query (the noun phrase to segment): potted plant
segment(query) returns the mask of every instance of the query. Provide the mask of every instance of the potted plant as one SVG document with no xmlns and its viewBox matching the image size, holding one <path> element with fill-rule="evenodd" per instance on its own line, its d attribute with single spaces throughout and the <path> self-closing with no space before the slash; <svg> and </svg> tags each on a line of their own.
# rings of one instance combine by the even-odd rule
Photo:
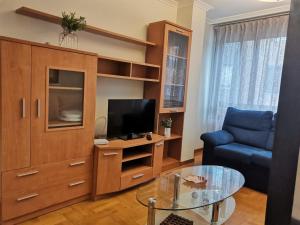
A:
<svg viewBox="0 0 300 225">
<path fill-rule="evenodd" d="M 63 30 L 60 35 L 59 40 L 59 44 L 60 46 L 71 47 L 78 47 L 78 38 L 76 34 L 77 30 L 78 31 L 84 30 L 86 26 L 86 22 L 85 17 L 81 16 L 77 18 L 75 12 L 65 13 L 67 12 L 62 12 L 62 16 L 61 25 L 63 29 Z"/>
<path fill-rule="evenodd" d="M 168 118 L 163 120 L 162 119 L 161 124 L 164 128 L 164 136 L 167 137 L 171 137 L 171 131 L 172 123 L 172 119 L 170 118 Z"/>
</svg>

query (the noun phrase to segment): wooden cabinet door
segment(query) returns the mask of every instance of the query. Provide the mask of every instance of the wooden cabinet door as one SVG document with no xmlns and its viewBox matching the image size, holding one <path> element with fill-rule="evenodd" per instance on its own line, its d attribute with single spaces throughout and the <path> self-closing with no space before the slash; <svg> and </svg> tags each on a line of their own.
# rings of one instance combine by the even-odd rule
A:
<svg viewBox="0 0 300 225">
<path fill-rule="evenodd" d="M 96 148 L 95 157 L 95 161 L 94 165 L 95 171 L 94 181 L 95 185 L 94 195 L 98 195 L 115 192 L 120 190 L 121 181 L 122 159 L 122 149 L 108 150 L 100 150 Z"/>
<path fill-rule="evenodd" d="M 86 156 L 92 154 L 95 122 L 96 73 L 97 60 L 96 56 L 85 55 L 66 51 L 50 49 L 41 47 L 32 47 L 32 87 L 31 116 L 32 120 L 31 125 L 31 154 L 32 165 L 38 165 L 46 163 L 59 161 Z M 68 111 L 70 118 L 66 118 L 65 111 Z M 78 112 L 82 114 L 77 122 Z M 77 100 L 83 105 L 78 106 Z M 51 98 L 55 95 L 55 99 Z M 71 123 L 68 119 L 72 119 Z"/>
<path fill-rule="evenodd" d="M 15 43 L 14 42 L 0 41 L 1 57 L 0 56 L 1 63 L 1 124 L 2 128 L 1 137 L 2 161 L 2 171 L 28 167 L 30 164 L 30 110 L 31 66 L 31 46 Z"/>
<path fill-rule="evenodd" d="M 164 142 L 162 141 L 157 143 L 156 143 L 154 147 L 154 151 L 153 164 L 153 175 L 154 177 L 159 176 L 162 171 L 163 157 L 164 146 Z"/>
<path fill-rule="evenodd" d="M 165 35 L 163 67 L 162 76 L 162 86 L 160 108 L 160 112 L 162 113 L 185 112 L 185 107 L 187 84 L 189 69 L 190 48 L 191 42 L 191 33 L 185 30 L 166 24 L 165 27 Z"/>
</svg>

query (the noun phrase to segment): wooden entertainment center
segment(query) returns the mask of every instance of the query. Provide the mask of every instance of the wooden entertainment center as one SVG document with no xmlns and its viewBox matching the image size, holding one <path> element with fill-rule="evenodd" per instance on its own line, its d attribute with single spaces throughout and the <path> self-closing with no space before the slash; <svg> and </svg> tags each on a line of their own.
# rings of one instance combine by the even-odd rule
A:
<svg viewBox="0 0 300 225">
<path fill-rule="evenodd" d="M 148 181 L 158 176 L 161 172 L 180 165 L 182 138 L 188 75 L 191 34 L 190 30 L 167 21 L 162 21 L 149 24 L 147 41 L 137 39 L 89 26 L 87 31 L 135 44 L 146 46 L 145 62 L 135 62 L 103 56 L 88 52 L 4 37 L 0 37 L 1 115 L 1 155 L 0 159 L 1 171 L 1 224 L 15 224 L 77 202 L 119 191 Z M 156 99 L 155 129 L 152 140 L 140 139 L 126 141 L 120 140 L 110 141 L 108 145 L 94 146 L 96 91 L 96 81 L 103 78 L 134 80 L 144 82 L 144 98 Z M 57 24 L 60 18 L 22 6 L 17 13 Z M 165 138 L 161 121 L 165 118 L 173 118 L 172 137 Z"/>
</svg>

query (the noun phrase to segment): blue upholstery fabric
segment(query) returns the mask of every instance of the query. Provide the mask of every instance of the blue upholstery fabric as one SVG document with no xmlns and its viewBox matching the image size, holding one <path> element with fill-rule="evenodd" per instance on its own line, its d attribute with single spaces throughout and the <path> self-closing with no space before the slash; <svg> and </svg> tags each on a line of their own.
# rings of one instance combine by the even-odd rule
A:
<svg viewBox="0 0 300 225">
<path fill-rule="evenodd" d="M 257 152 L 264 151 L 264 149 L 262 149 L 250 146 L 237 143 L 232 143 L 230 144 L 218 146 L 215 147 L 214 152 L 215 156 L 222 158 L 227 159 L 238 162 L 249 164 L 251 163 L 252 155 Z"/>
<path fill-rule="evenodd" d="M 270 132 L 268 138 L 266 145 L 266 149 L 272 151 L 273 147 L 274 140 L 275 136 L 275 128 L 277 121 L 277 113 L 275 113 L 274 116 L 272 123 L 272 127 Z"/>
<path fill-rule="evenodd" d="M 258 152 L 254 152 L 252 156 L 251 162 L 256 165 L 258 165 L 264 167 L 270 168 L 271 167 L 272 157 L 272 152 L 270 151 L 256 151 Z"/>
<path fill-rule="evenodd" d="M 223 130 L 227 131 L 233 135 L 235 142 L 243 144 L 250 145 L 261 148 L 266 148 L 267 143 L 272 125 L 273 112 L 269 111 L 258 111 L 240 110 L 230 107 L 229 107 L 226 114 L 223 126 Z"/>
<path fill-rule="evenodd" d="M 232 135 L 226 131 L 224 130 L 219 130 L 221 131 L 212 132 L 201 135 L 201 139 L 205 142 L 207 142 L 212 145 L 215 146 L 228 144 L 234 142 L 234 139 Z"/>
</svg>

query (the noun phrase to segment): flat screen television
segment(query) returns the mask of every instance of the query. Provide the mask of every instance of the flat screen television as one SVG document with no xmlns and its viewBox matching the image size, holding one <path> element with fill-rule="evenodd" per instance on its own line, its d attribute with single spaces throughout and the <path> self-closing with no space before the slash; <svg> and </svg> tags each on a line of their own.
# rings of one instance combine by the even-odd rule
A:
<svg viewBox="0 0 300 225">
<path fill-rule="evenodd" d="M 116 99 L 108 100 L 108 113 L 107 136 L 108 139 L 119 138 L 126 140 L 129 139 L 133 139 L 141 137 L 145 133 L 149 132 L 153 132 L 154 128 L 155 108 L 155 100 L 151 99 L 136 99 L 132 100 Z"/>
</svg>

